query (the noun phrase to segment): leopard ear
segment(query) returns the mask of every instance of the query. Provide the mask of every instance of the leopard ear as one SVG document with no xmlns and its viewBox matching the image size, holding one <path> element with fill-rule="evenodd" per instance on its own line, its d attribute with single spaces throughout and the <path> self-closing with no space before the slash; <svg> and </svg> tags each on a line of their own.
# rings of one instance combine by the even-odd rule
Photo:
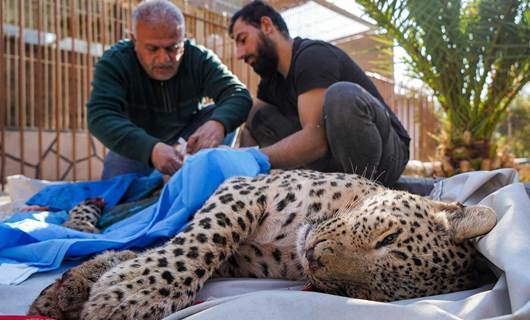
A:
<svg viewBox="0 0 530 320">
<path fill-rule="evenodd" d="M 448 230 L 454 241 L 458 243 L 487 233 L 496 225 L 496 215 L 494 210 L 489 207 L 481 205 L 465 206 L 459 203 L 451 203 L 435 202 L 435 207 L 439 213 L 443 213 L 445 216 Z"/>
</svg>

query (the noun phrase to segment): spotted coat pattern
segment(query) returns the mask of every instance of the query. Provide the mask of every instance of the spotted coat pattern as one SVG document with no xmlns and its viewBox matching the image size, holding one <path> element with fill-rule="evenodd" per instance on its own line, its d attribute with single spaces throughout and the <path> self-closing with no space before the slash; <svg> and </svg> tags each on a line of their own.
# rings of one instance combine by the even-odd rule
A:
<svg viewBox="0 0 530 320">
<path fill-rule="evenodd" d="M 478 255 L 470 239 L 488 232 L 495 225 L 495 213 L 489 208 L 481 206 L 464 207 L 459 204 L 438 202 L 400 191 L 392 191 L 357 175 L 294 170 L 253 177 L 238 177 L 227 180 L 203 206 L 181 232 L 162 246 L 147 251 L 110 269 L 94 284 L 81 314 L 81 319 L 158 319 L 190 305 L 207 279 L 213 276 L 276 278 L 310 281 L 312 285 L 325 292 L 370 300 L 387 301 L 430 295 L 465 289 L 477 286 L 473 264 Z"/>
<path fill-rule="evenodd" d="M 136 253 L 126 250 L 121 252 L 108 251 L 64 273 L 59 279 L 49 286 L 45 288 L 35 300 L 30 307 L 27 314 L 31 316 L 43 315 L 58 320 L 78 320 L 84 303 L 87 301 L 91 287 L 104 273 L 119 263 L 137 257 Z"/>
<path fill-rule="evenodd" d="M 96 227 L 104 207 L 104 200 L 100 198 L 86 200 L 74 207 L 69 211 L 69 216 L 67 220 L 63 225 L 63 226 L 79 231 L 91 233 L 98 233 L 101 231 Z"/>
</svg>

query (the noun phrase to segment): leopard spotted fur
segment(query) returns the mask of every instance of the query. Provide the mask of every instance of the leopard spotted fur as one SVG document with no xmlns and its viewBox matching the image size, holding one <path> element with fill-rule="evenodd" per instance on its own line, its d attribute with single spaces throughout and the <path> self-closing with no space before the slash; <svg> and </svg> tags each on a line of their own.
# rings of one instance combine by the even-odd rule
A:
<svg viewBox="0 0 530 320">
<path fill-rule="evenodd" d="M 136 257 L 110 268 L 92 287 L 80 319 L 160 319 L 191 304 L 204 283 L 212 276 L 275 278 L 310 281 L 316 288 L 329 293 L 378 301 L 390 301 L 450 292 L 476 287 L 478 283 L 474 265 L 479 255 L 471 241 L 476 237 L 487 233 L 497 223 L 493 209 L 482 206 L 465 207 L 457 203 L 442 203 L 401 191 L 390 190 L 357 175 L 294 170 L 253 177 L 235 177 L 224 182 L 206 202 L 182 231 L 163 245 L 140 254 Z"/>
</svg>

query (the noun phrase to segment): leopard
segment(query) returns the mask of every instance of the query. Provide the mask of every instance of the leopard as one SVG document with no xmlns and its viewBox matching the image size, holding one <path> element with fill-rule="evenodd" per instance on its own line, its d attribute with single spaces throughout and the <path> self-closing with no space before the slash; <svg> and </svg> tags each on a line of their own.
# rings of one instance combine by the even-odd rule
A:
<svg viewBox="0 0 530 320">
<path fill-rule="evenodd" d="M 71 229 L 83 232 L 92 233 L 100 233 L 100 230 L 97 225 L 105 206 L 105 202 L 103 198 L 96 198 L 92 199 L 88 199 L 81 202 L 68 211 L 68 218 L 63 224 L 63 226 Z"/>
<path fill-rule="evenodd" d="M 56 281 L 44 289 L 30 306 L 27 315 L 30 316 L 45 316 L 59 320 L 77 320 L 84 304 L 88 299 L 91 286 L 106 272 L 111 268 L 121 262 L 129 260 L 138 256 L 134 251 L 127 250 L 121 251 L 107 251 L 87 261 L 80 266 L 71 269 L 67 271 Z"/>
<path fill-rule="evenodd" d="M 208 279 L 215 277 L 273 278 L 304 281 L 320 292 L 361 299 L 386 302 L 434 295 L 475 288 L 483 284 L 476 266 L 481 257 L 474 244 L 478 238 L 488 233 L 496 224 L 495 211 L 487 206 L 477 205 L 466 206 L 455 202 L 443 202 L 402 191 L 389 189 L 376 182 L 355 174 L 339 173 L 326 173 L 300 169 L 284 171 L 273 171 L 269 174 L 252 177 L 232 177 L 220 185 L 179 233 L 161 245 L 134 254 L 134 258 L 115 264 L 105 264 L 108 269 L 94 283 L 83 283 L 86 301 L 77 316 L 84 320 L 107 319 L 159 319 L 193 304 L 196 296 Z M 105 254 L 104 259 L 110 259 L 113 254 Z M 76 268 L 88 268 L 85 263 Z M 66 290 L 64 285 L 58 289 Z"/>
</svg>

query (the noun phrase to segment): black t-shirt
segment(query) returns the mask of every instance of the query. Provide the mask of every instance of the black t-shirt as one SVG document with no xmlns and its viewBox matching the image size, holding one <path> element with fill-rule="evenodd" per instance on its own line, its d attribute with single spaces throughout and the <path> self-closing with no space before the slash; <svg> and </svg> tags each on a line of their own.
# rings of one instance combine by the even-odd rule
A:
<svg viewBox="0 0 530 320">
<path fill-rule="evenodd" d="M 297 97 L 308 91 L 319 88 L 326 88 L 339 81 L 353 82 L 362 87 L 382 103 L 389 113 L 393 127 L 408 147 L 410 138 L 403 126 L 395 115 L 385 102 L 373 83 L 359 66 L 341 49 L 326 42 L 317 40 L 303 39 L 298 37 L 294 39 L 291 63 L 286 79 L 278 72 L 271 76 L 261 79 L 258 89 L 257 97 L 263 101 L 278 107 L 281 113 L 290 118 L 298 118 Z"/>
</svg>

